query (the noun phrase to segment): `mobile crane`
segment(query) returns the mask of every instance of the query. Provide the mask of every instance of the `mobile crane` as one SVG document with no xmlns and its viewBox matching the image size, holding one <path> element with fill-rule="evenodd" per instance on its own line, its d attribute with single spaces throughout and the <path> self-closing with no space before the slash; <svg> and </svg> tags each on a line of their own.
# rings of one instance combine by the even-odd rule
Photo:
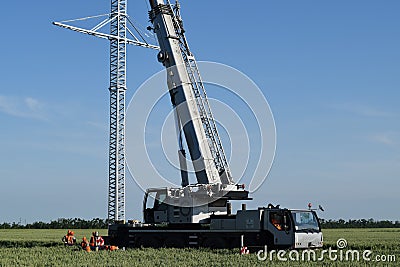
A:
<svg viewBox="0 0 400 267">
<path fill-rule="evenodd" d="M 245 204 L 236 214 L 232 214 L 231 200 L 251 200 L 243 185 L 235 184 L 230 171 L 226 157 L 195 59 L 189 48 L 180 14 L 180 6 L 178 0 L 173 4 L 168 0 L 150 0 L 150 8 L 149 15 L 152 26 L 148 28 L 156 33 L 160 48 L 157 58 L 167 70 L 167 82 L 175 117 L 177 130 L 179 137 L 179 159 L 181 171 L 181 188 L 151 188 L 146 191 L 143 203 L 143 222 L 134 221 L 118 222 L 109 226 L 108 242 L 123 247 L 188 247 L 234 248 L 244 244 L 249 247 L 271 246 L 301 248 L 321 247 L 324 242 L 317 214 L 314 210 L 290 210 L 271 205 L 253 210 L 246 210 Z M 186 153 L 181 143 L 184 135 L 197 180 L 197 184 L 190 184 L 186 167 Z"/>
</svg>

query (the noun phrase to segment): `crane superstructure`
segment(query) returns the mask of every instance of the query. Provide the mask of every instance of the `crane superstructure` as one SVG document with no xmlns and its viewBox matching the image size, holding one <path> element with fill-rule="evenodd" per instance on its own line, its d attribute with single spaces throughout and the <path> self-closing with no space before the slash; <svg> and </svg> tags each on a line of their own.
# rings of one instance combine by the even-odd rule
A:
<svg viewBox="0 0 400 267">
<path fill-rule="evenodd" d="M 157 37 L 160 49 L 156 59 L 166 67 L 167 82 L 169 93 L 174 111 L 179 142 L 179 158 L 181 173 L 181 188 L 158 189 L 149 189 L 147 196 L 153 192 L 155 198 L 161 198 L 174 209 L 184 206 L 188 209 L 187 216 L 182 215 L 178 216 L 172 212 L 156 216 L 154 212 L 159 213 L 159 210 L 149 210 L 144 214 L 148 221 L 172 223 L 195 223 L 207 220 L 211 214 L 227 212 L 226 201 L 221 201 L 211 207 L 207 204 L 211 202 L 215 203 L 222 198 L 226 200 L 243 200 L 248 199 L 248 191 L 245 191 L 242 185 L 236 185 L 233 180 L 217 127 L 207 96 L 195 58 L 189 47 L 180 15 L 180 6 L 178 0 L 173 6 L 170 1 L 158 0 L 150 0 L 151 11 L 148 12 L 152 26 L 148 28 L 154 31 Z M 195 173 L 197 183 L 190 185 L 186 168 L 185 152 L 182 143 L 182 132 L 183 132 Z"/>
</svg>

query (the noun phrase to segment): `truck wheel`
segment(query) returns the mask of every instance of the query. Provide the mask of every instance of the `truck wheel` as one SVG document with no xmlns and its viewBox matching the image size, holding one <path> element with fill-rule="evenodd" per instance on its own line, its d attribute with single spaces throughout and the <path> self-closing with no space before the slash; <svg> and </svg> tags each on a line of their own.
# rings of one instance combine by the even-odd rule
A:
<svg viewBox="0 0 400 267">
<path fill-rule="evenodd" d="M 147 238 L 143 238 L 139 240 L 138 245 L 144 247 L 158 248 L 162 246 L 161 242 L 155 237 L 151 237 L 151 236 Z"/>
<path fill-rule="evenodd" d="M 213 249 L 220 249 L 227 248 L 227 246 L 225 240 L 221 238 L 208 238 L 203 242 L 203 246 L 206 247 Z"/>
<path fill-rule="evenodd" d="M 185 245 L 185 243 L 182 237 L 176 236 L 178 237 L 169 237 L 165 240 L 164 245 L 165 243 L 165 247 L 166 247 L 183 248 Z"/>
</svg>

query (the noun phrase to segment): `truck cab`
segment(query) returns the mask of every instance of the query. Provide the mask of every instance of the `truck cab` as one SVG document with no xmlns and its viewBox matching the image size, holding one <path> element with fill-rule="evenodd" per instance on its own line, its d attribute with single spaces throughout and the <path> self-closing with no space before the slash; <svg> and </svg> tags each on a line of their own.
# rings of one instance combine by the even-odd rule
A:
<svg viewBox="0 0 400 267">
<path fill-rule="evenodd" d="M 279 246 L 285 246 L 289 245 L 293 248 L 313 248 L 322 247 L 323 243 L 323 237 L 319 221 L 316 212 L 313 210 L 294 210 L 275 208 L 269 208 L 264 210 L 264 229 L 266 230 L 274 236 L 274 242 L 270 245 Z"/>
</svg>

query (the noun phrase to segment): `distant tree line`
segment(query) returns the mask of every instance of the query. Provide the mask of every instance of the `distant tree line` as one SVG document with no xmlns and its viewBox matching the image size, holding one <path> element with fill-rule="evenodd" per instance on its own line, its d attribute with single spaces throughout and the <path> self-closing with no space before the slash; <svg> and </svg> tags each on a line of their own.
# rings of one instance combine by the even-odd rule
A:
<svg viewBox="0 0 400 267">
<path fill-rule="evenodd" d="M 343 228 L 400 228 L 400 221 L 390 221 L 388 220 L 376 221 L 372 218 L 367 220 L 366 219 L 350 220 L 346 221 L 342 219 L 336 220 L 330 220 L 320 219 L 321 227 L 326 229 Z"/>
<path fill-rule="evenodd" d="M 78 218 L 61 218 L 48 222 L 44 222 L 40 221 L 38 222 L 30 223 L 23 225 L 20 223 L 12 222 L 14 223 L 6 223 L 0 224 L 0 229 L 107 229 L 108 225 L 108 220 L 106 219 L 95 218 L 91 220 L 86 220 Z"/>
</svg>

